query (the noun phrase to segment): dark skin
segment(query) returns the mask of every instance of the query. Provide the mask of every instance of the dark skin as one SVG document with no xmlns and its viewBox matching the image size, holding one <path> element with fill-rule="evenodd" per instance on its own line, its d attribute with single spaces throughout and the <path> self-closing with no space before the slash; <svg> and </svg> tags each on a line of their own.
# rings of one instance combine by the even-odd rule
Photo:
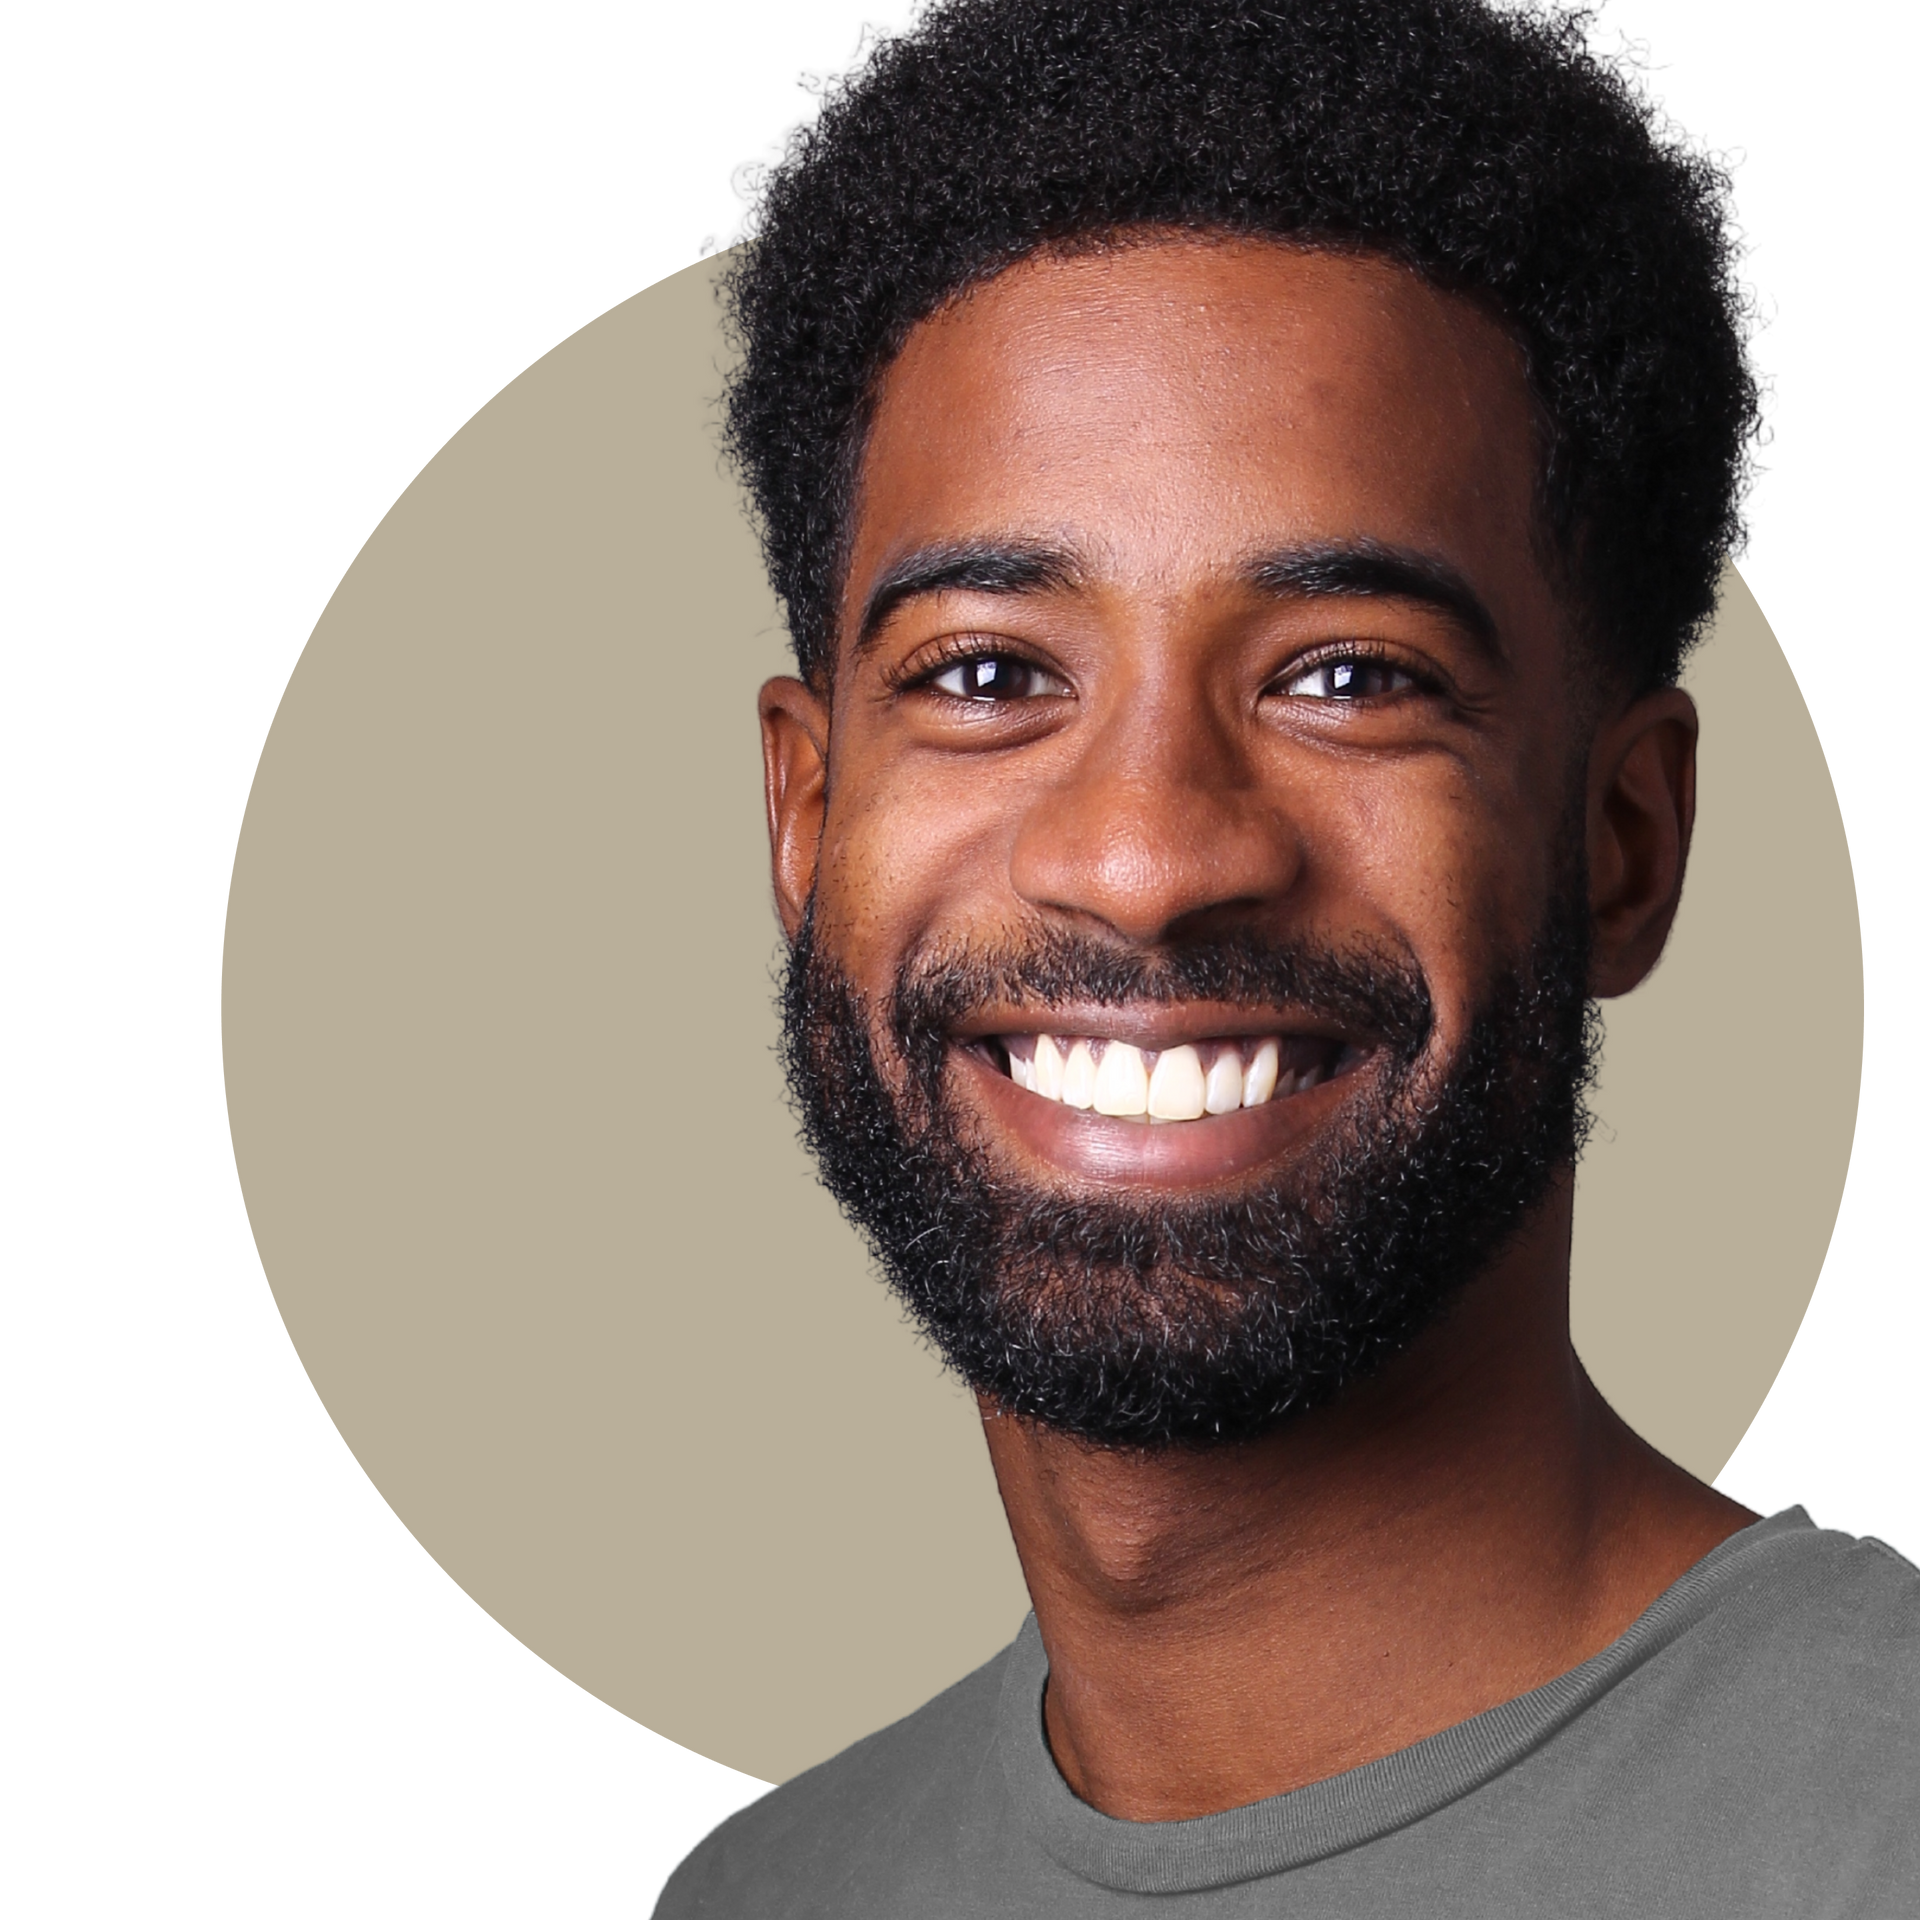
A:
<svg viewBox="0 0 1920 1920">
<path fill-rule="evenodd" d="M 812 899 L 817 937 L 876 1005 L 920 942 L 1025 938 L 1049 923 L 1148 951 L 1237 925 L 1411 952 L 1428 978 L 1436 1015 L 1429 1070 L 1450 1058 L 1489 982 L 1540 925 L 1569 806 L 1584 820 L 1596 995 L 1628 992 L 1656 963 L 1676 911 L 1692 824 L 1696 712 L 1684 692 L 1610 687 L 1584 648 L 1534 518 L 1537 430 L 1518 351 L 1492 318 L 1384 261 L 1253 241 L 1145 235 L 1118 249 L 1024 262 L 916 328 L 883 381 L 861 472 L 831 678 L 770 681 L 761 698 L 776 900 L 790 938 Z M 1148 1453 L 1100 1449 L 983 1406 L 989 1449 L 1050 1662 L 1045 1724 L 1057 1765 L 1081 1799 L 1129 1820 L 1184 1819 L 1255 1801 L 1378 1758 L 1543 1683 L 1602 1649 L 1697 1559 L 1754 1517 L 1651 1451 L 1604 1404 L 1574 1356 L 1567 1322 L 1573 1186 L 1569 1172 L 1442 1321 L 1363 1387 L 1247 1446 Z M 1262 1108 L 1161 1126 L 1073 1111 L 998 1071 L 988 1036 L 1033 1027 L 1032 1010 L 991 1009 L 950 1036 L 953 1096 L 994 1163 L 1040 1190 L 1227 1191 L 1308 1165 L 1330 1119 L 1376 1067 L 1365 1034 L 1341 1035 L 1352 1071 Z M 1165 1048 L 1210 1037 L 1303 1031 L 1298 1010 L 1190 1007 L 1049 1009 L 1046 1027 Z"/>
</svg>

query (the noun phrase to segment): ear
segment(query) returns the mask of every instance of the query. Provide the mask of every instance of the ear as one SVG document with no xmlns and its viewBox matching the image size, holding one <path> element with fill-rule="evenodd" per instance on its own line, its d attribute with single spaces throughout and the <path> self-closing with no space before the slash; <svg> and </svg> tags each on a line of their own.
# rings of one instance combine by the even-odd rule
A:
<svg viewBox="0 0 1920 1920">
<path fill-rule="evenodd" d="M 829 707 L 819 692 L 800 679 L 781 675 L 762 687 L 758 701 L 775 900 L 782 925 L 789 942 L 797 936 L 813 888 L 826 801 Z"/>
<path fill-rule="evenodd" d="M 1601 998 L 1627 993 L 1650 973 L 1663 951 L 1679 902 L 1693 826 L 1698 715 L 1691 697 L 1677 689 L 1662 689 L 1632 702 L 1597 731 L 1589 761 L 1587 847 L 1592 935 L 1590 991 Z"/>
</svg>

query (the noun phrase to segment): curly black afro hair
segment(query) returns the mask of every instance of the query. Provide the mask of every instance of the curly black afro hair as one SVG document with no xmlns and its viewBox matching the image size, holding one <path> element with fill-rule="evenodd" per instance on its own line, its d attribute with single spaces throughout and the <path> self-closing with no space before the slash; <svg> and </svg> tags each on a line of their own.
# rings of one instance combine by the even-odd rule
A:
<svg viewBox="0 0 1920 1920">
<path fill-rule="evenodd" d="M 1371 249 L 1495 311 L 1521 346 L 1545 429 L 1539 496 L 1548 540 L 1601 657 L 1635 690 L 1672 681 L 1712 604 L 1720 566 L 1739 535 L 1738 503 L 1758 410 L 1744 353 L 1723 172 L 1670 140 L 1628 80 L 1587 48 L 1583 16 L 1501 9 L 1473 0 L 936 0 L 909 34 L 881 43 L 769 177 L 752 234 L 724 289 L 741 360 L 727 395 L 727 448 L 748 483 L 802 672 L 829 673 L 842 547 L 875 382 L 912 327 L 965 289 L 1045 245 L 1148 226 Z"/>
</svg>

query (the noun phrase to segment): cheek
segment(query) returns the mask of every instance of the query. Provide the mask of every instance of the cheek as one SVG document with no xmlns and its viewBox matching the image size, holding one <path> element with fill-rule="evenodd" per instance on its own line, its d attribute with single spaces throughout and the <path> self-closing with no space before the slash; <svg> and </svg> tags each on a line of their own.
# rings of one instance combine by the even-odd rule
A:
<svg viewBox="0 0 1920 1920">
<path fill-rule="evenodd" d="M 1371 936 L 1411 951 L 1427 975 L 1443 1034 L 1459 1026 L 1483 997 L 1488 983 L 1524 951 L 1538 929 L 1555 875 L 1556 823 L 1550 808 L 1523 802 L 1507 781 L 1453 757 L 1433 756 L 1375 769 L 1368 777 L 1316 783 L 1314 805 L 1301 811 L 1306 855 L 1301 906 L 1314 925 L 1338 939 L 1363 942 Z"/>
<path fill-rule="evenodd" d="M 881 764 L 833 786 L 823 827 L 815 906 L 816 925 L 854 978 L 869 987 L 891 978 L 902 957 L 928 935 L 960 931 L 977 937 L 1003 913 L 1006 852 L 1015 825 L 994 798 L 992 782 L 976 769 L 961 777 L 902 764 Z"/>
</svg>

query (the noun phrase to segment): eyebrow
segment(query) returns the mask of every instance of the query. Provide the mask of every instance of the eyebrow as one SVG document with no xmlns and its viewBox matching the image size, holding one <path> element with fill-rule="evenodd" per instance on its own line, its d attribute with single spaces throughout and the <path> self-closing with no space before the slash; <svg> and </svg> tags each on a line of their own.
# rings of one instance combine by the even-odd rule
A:
<svg viewBox="0 0 1920 1920">
<path fill-rule="evenodd" d="M 1014 595 L 1058 590 L 1079 584 L 1083 571 L 1076 557 L 1065 548 L 1030 542 L 982 541 L 938 545 L 913 551 L 882 573 L 869 592 L 859 623 L 854 648 L 856 654 L 869 648 L 888 619 L 904 603 L 913 598 L 950 591 Z"/>
<path fill-rule="evenodd" d="M 1364 538 L 1293 545 L 1259 555 L 1236 570 L 1242 580 L 1264 594 L 1310 598 L 1395 598 L 1429 605 L 1449 616 L 1496 665 L 1504 659 L 1497 627 L 1487 606 L 1457 570 L 1437 556 Z M 950 591 L 1018 595 L 1067 589 L 1081 584 L 1084 570 L 1077 556 L 1065 547 L 1024 541 L 979 541 L 942 544 L 914 550 L 883 572 L 868 593 L 857 630 L 854 653 L 866 652 L 894 612 L 910 599 Z"/>
<path fill-rule="evenodd" d="M 1248 562 L 1239 572 L 1248 583 L 1264 593 L 1312 598 L 1389 597 L 1427 604 L 1450 616 L 1496 665 L 1504 660 L 1498 629 L 1486 604 L 1454 567 L 1432 555 L 1371 540 L 1319 542 L 1276 550 Z"/>
</svg>

